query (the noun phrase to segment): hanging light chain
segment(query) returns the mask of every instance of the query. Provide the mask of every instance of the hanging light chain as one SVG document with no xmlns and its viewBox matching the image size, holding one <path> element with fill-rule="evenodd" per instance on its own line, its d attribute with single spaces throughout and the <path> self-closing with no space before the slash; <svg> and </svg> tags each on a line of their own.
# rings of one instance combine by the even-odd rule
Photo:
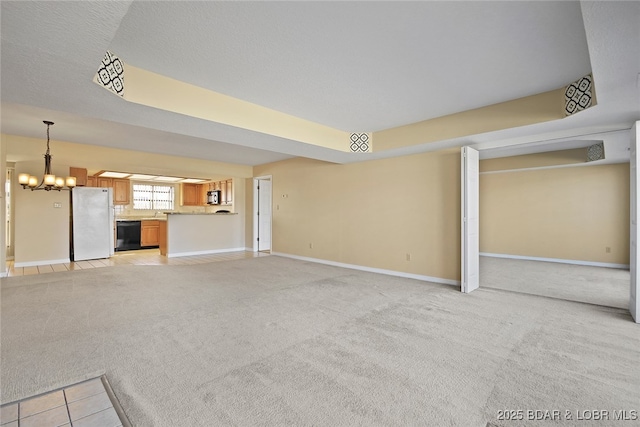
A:
<svg viewBox="0 0 640 427">
<path fill-rule="evenodd" d="M 44 176 L 39 185 L 37 182 L 37 178 L 26 173 L 19 174 L 19 184 L 22 185 L 23 189 L 38 190 L 44 190 L 46 191 L 55 190 L 59 191 L 63 189 L 71 189 L 76 186 L 76 178 L 71 176 L 66 178 L 58 177 L 51 173 L 51 160 L 52 156 L 50 154 L 50 126 L 55 123 L 47 120 L 42 122 L 47 125 L 47 149 L 44 156 L 45 162 Z M 66 185 L 67 188 L 62 188 Z"/>
</svg>

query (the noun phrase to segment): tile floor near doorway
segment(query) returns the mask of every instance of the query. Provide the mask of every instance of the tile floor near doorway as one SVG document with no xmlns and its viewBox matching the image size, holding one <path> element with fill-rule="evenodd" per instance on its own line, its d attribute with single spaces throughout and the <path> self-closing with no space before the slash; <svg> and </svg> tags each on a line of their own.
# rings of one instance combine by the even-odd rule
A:
<svg viewBox="0 0 640 427">
<path fill-rule="evenodd" d="M 113 397 L 108 391 L 100 377 L 84 382 L 17 402 L 10 403 L 0 407 L 0 427 L 120 427 L 130 425 L 127 421 L 122 421 L 116 408 L 120 409 L 116 401 L 114 407 Z"/>
<path fill-rule="evenodd" d="M 26 275 L 41 274 L 62 271 L 79 270 L 121 265 L 187 265 L 250 258 L 269 255 L 269 253 L 244 251 L 219 253 L 215 254 L 180 257 L 169 258 L 160 254 L 158 249 L 145 249 L 132 251 L 116 252 L 113 257 L 107 259 L 103 259 L 56 264 L 51 264 L 27 267 L 14 267 L 14 261 L 7 261 L 7 271 L 9 277 Z"/>
</svg>

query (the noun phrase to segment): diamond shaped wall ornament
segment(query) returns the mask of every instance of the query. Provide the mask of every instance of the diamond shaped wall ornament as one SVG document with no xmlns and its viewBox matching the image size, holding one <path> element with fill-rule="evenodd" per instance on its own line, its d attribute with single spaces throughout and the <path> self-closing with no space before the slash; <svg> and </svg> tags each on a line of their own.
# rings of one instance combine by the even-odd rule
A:
<svg viewBox="0 0 640 427">
<path fill-rule="evenodd" d="M 588 108 L 592 106 L 593 78 L 591 74 L 590 74 L 572 83 L 565 87 L 565 100 L 564 105 L 565 115 L 569 116 Z"/>
<path fill-rule="evenodd" d="M 367 133 L 351 133 L 350 138 L 350 148 L 351 152 L 356 153 L 366 153 L 371 152 L 371 145 L 372 139 L 371 134 Z"/>
<path fill-rule="evenodd" d="M 109 51 L 107 51 L 94 78 L 95 82 L 119 96 L 124 97 L 124 64 L 116 55 Z"/>
</svg>

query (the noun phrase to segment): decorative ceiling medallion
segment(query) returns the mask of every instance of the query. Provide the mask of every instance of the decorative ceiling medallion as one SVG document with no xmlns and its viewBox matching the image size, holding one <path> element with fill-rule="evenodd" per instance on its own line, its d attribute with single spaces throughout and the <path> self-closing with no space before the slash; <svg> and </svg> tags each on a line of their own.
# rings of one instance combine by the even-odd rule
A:
<svg viewBox="0 0 640 427">
<path fill-rule="evenodd" d="M 569 116 L 588 108 L 592 106 L 593 78 L 591 74 L 590 74 L 566 86 L 565 91 L 565 101 L 564 105 L 565 115 Z"/>
<path fill-rule="evenodd" d="M 589 146 L 587 149 L 587 160 L 588 162 L 605 159 L 604 145 L 602 142 Z"/>
<path fill-rule="evenodd" d="M 112 92 L 122 97 L 124 96 L 124 64 L 116 55 L 109 51 L 107 51 L 95 76 L 94 81 Z"/>
<path fill-rule="evenodd" d="M 372 151 L 371 147 L 372 143 L 372 138 L 371 134 L 365 133 L 352 133 L 350 136 L 350 148 L 351 152 L 356 153 L 367 153 Z"/>
</svg>

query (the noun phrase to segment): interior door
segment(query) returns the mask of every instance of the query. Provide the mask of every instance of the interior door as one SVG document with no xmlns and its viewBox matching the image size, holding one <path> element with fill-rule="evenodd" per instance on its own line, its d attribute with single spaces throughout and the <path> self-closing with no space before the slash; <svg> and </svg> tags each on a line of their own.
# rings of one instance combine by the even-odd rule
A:
<svg viewBox="0 0 640 427">
<path fill-rule="evenodd" d="M 639 177 L 637 171 L 638 160 L 639 153 L 637 149 L 637 145 L 640 129 L 637 121 L 631 130 L 630 159 L 630 293 L 629 310 L 635 322 L 640 324 L 640 302 L 639 298 L 637 270 L 638 266 L 638 211 L 638 200 L 637 193 L 639 185 Z"/>
<path fill-rule="evenodd" d="M 272 184 L 271 180 L 264 180 L 259 180 L 258 193 L 258 251 L 266 251 L 271 250 L 271 240 L 272 232 L 271 228 L 272 210 Z"/>
<path fill-rule="evenodd" d="M 479 287 L 479 152 L 473 148 L 467 147 L 463 147 L 461 153 L 461 291 L 465 293 L 471 292 Z"/>
</svg>

